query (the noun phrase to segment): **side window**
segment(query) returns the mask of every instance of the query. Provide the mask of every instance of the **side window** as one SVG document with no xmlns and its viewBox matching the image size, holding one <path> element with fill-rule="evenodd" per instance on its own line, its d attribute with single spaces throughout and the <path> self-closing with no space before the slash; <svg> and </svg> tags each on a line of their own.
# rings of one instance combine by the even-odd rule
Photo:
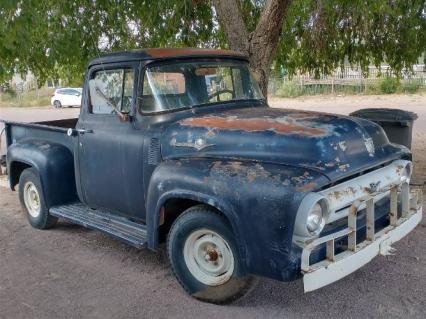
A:
<svg viewBox="0 0 426 319">
<path fill-rule="evenodd" d="M 115 69 L 113 70 L 101 70 L 94 73 L 91 80 L 89 82 L 90 98 L 91 110 L 93 114 L 114 114 L 117 110 L 124 113 L 128 113 L 131 109 L 133 98 L 134 74 L 132 69 Z"/>
</svg>

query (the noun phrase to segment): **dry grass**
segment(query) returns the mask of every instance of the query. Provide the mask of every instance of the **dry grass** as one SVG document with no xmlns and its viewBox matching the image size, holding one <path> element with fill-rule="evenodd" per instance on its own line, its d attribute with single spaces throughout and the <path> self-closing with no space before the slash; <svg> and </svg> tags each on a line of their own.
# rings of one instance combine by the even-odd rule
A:
<svg viewBox="0 0 426 319">
<path fill-rule="evenodd" d="M 37 91 L 34 90 L 20 94 L 16 94 L 7 92 L 0 93 L 0 107 L 39 107 L 50 106 L 50 99 L 53 94 L 54 89 L 41 89 Z"/>
</svg>

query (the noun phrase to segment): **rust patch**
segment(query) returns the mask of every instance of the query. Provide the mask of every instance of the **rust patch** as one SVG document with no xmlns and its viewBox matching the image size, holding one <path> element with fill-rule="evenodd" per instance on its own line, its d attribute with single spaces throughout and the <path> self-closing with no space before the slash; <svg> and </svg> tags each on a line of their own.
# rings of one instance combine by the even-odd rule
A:
<svg viewBox="0 0 426 319">
<path fill-rule="evenodd" d="M 248 181 L 248 183 L 252 183 L 254 179 L 255 176 L 253 175 L 248 175 L 247 179 Z"/>
<path fill-rule="evenodd" d="M 188 126 L 210 128 L 217 129 L 238 130 L 252 132 L 266 131 L 268 130 L 273 131 L 279 134 L 297 134 L 309 137 L 318 137 L 328 135 L 328 133 L 326 129 L 318 127 L 310 127 L 301 122 L 296 121 L 294 118 L 290 117 L 268 118 L 269 117 L 259 118 L 248 118 L 226 117 L 208 116 L 210 117 L 190 118 L 180 121 L 181 125 Z"/>
<path fill-rule="evenodd" d="M 218 162 L 214 162 L 211 169 L 218 174 L 233 177 L 237 177 L 245 182 L 251 183 L 257 178 L 265 178 L 275 183 L 280 183 L 281 179 L 280 175 L 273 175 L 265 169 L 262 165 L 258 164 L 247 166 L 242 163 L 243 162 L 234 161 L 226 163 L 222 163 L 221 161 L 216 161 Z"/>
<path fill-rule="evenodd" d="M 299 186 L 295 189 L 299 192 L 305 192 L 313 190 L 316 186 L 316 183 L 312 182 L 305 184 L 301 186 Z"/>
<path fill-rule="evenodd" d="M 335 191 L 328 194 L 328 198 L 331 199 L 339 200 L 343 196 L 354 196 L 357 192 L 357 190 L 351 186 L 341 191 Z"/>
<path fill-rule="evenodd" d="M 327 196 L 330 198 L 334 198 L 333 197 L 337 200 L 339 200 L 341 196 L 341 192 L 337 191 L 335 191 L 331 193 Z"/>
<path fill-rule="evenodd" d="M 300 184 L 304 183 L 309 180 L 312 180 L 313 178 L 308 171 L 305 171 L 303 175 L 291 178 L 292 181 L 298 184 Z"/>
<path fill-rule="evenodd" d="M 396 171 L 397 174 L 400 175 L 402 174 L 404 167 L 403 165 L 398 165 Z"/>
<path fill-rule="evenodd" d="M 230 56 L 245 57 L 245 55 L 235 51 L 227 50 L 208 49 L 192 48 L 151 48 L 145 50 L 144 49 L 145 53 L 154 58 L 167 58 L 171 57 L 194 56 Z"/>
</svg>

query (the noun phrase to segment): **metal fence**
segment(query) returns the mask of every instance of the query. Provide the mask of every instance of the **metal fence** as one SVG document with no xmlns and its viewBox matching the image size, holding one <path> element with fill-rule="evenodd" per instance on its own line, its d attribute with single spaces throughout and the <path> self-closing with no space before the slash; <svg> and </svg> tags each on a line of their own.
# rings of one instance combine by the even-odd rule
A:
<svg viewBox="0 0 426 319">
<path fill-rule="evenodd" d="M 269 82 L 268 93 L 273 96 L 290 96 L 324 94 L 363 94 L 386 93 L 395 93 L 391 90 L 397 90 L 402 92 L 413 93 L 422 88 L 426 87 L 426 65 L 416 65 L 411 72 L 406 71 L 398 78 L 392 73 L 389 67 L 384 66 L 380 68 L 369 67 L 368 77 L 364 77 L 360 69 L 356 68 L 346 67 L 342 69 L 338 69 L 332 74 L 327 76 L 323 75 L 316 79 L 312 74 L 298 74 L 292 77 L 272 77 Z"/>
</svg>

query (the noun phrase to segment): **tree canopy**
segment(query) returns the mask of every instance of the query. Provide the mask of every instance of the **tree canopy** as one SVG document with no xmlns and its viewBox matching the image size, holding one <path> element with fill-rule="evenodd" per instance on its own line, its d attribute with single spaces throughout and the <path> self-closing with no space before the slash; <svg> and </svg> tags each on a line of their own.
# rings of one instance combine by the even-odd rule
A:
<svg viewBox="0 0 426 319">
<path fill-rule="evenodd" d="M 0 6 L 0 82 L 10 79 L 15 72 L 24 73 L 31 70 L 42 84 L 47 77 L 68 79 L 71 83 L 81 79 L 88 61 L 106 51 L 111 51 L 150 47 L 200 47 L 229 48 L 242 51 L 249 56 L 252 67 L 268 80 L 271 64 L 281 65 L 291 74 L 298 72 L 329 73 L 346 61 L 367 71 L 369 64 L 388 63 L 396 73 L 411 67 L 426 50 L 426 0 L 233 0 L 81 0 L 67 1 L 45 0 L 2 0 Z"/>
</svg>

